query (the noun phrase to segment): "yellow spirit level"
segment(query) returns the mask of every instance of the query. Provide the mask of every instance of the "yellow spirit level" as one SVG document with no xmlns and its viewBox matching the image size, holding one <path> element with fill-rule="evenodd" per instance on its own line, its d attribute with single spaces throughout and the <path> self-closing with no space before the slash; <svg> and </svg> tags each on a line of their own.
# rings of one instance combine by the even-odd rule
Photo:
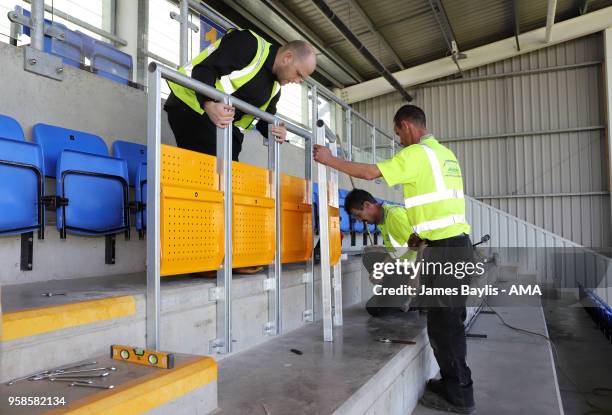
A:
<svg viewBox="0 0 612 415">
<path fill-rule="evenodd" d="M 172 369 L 174 366 L 174 355 L 171 353 L 163 352 L 128 346 L 120 345 L 111 345 L 111 358 L 117 360 L 138 364 L 166 369 Z"/>
</svg>

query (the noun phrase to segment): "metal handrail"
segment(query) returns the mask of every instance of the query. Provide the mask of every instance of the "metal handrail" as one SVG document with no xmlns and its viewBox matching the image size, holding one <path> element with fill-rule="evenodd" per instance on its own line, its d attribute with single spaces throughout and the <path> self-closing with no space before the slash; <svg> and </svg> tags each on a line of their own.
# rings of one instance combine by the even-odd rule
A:
<svg viewBox="0 0 612 415">
<path fill-rule="evenodd" d="M 166 79 L 193 90 L 196 92 L 218 101 L 230 100 L 232 105 L 243 112 L 250 114 L 270 124 L 277 122 L 282 122 L 286 125 L 287 130 L 306 139 L 311 139 L 312 132 L 270 113 L 263 111 L 259 108 L 223 92 L 211 86 L 198 81 L 192 78 L 182 74 L 177 71 L 155 62 L 149 63 L 149 72 L 155 72 L 158 68 L 163 79 Z"/>
</svg>

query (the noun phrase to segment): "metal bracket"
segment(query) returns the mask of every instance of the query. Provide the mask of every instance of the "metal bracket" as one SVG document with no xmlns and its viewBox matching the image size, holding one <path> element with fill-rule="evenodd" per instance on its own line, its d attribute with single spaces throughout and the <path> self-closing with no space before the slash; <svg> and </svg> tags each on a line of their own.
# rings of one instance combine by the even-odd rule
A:
<svg viewBox="0 0 612 415">
<path fill-rule="evenodd" d="M 52 55 L 42 51 L 37 50 L 29 46 L 26 45 L 24 55 L 24 70 L 59 81 L 63 81 L 64 78 L 63 73 L 64 70 L 63 63 L 60 57 Z"/>
<path fill-rule="evenodd" d="M 31 271 L 33 263 L 33 232 L 29 232 L 27 233 L 21 234 L 21 262 L 20 267 L 21 271 Z"/>
<path fill-rule="evenodd" d="M 263 290 L 266 291 L 271 291 L 275 290 L 275 279 L 273 278 L 268 278 L 263 280 Z"/>
<path fill-rule="evenodd" d="M 19 25 L 32 28 L 32 23 L 31 18 L 27 17 L 21 13 L 14 11 L 10 11 L 7 15 L 10 21 Z M 59 40 L 64 41 L 66 36 L 64 31 L 58 27 L 46 24 L 44 24 L 44 34 L 51 37 Z"/>
<path fill-rule="evenodd" d="M 224 292 L 222 287 L 212 287 L 210 288 L 209 289 L 209 301 L 214 302 L 215 302 L 223 298 L 223 296 Z"/>
<path fill-rule="evenodd" d="M 225 348 L 224 343 L 222 339 L 214 339 L 210 341 L 209 346 L 209 350 L 210 354 L 224 354 L 225 352 Z"/>
<path fill-rule="evenodd" d="M 189 28 L 190 29 L 196 33 L 200 32 L 199 31 L 199 27 L 187 19 L 186 20 L 185 22 Z M 171 11 L 170 14 L 170 18 L 177 21 L 181 23 L 183 18 L 180 14 L 173 11 Z"/>
<path fill-rule="evenodd" d="M 303 313 L 303 321 L 313 322 L 313 314 L 312 310 L 308 309 L 310 310 L 304 310 Z"/>
<path fill-rule="evenodd" d="M 301 280 L 303 284 L 307 284 L 312 282 L 312 273 L 307 272 L 302 274 L 302 280 Z"/>
<path fill-rule="evenodd" d="M 105 242 L 105 263 L 111 265 L 115 264 L 116 240 L 114 233 L 113 235 L 106 235 Z"/>
<path fill-rule="evenodd" d="M 263 328 L 264 334 L 265 335 L 276 335 L 275 324 L 273 321 L 270 321 L 265 323 Z"/>
</svg>

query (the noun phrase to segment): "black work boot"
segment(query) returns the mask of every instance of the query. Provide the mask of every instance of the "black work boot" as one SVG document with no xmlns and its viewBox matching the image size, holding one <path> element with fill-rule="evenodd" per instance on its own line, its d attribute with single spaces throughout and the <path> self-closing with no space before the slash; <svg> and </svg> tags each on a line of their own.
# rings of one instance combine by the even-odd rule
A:
<svg viewBox="0 0 612 415">
<path fill-rule="evenodd" d="M 443 379 L 429 379 L 426 385 L 426 390 L 439 394 L 443 393 L 445 389 Z"/>
<path fill-rule="evenodd" d="M 472 414 L 475 410 L 475 405 L 468 406 L 464 406 L 459 404 L 452 403 L 445 397 L 445 393 L 439 394 L 433 392 L 429 390 L 426 390 L 423 396 L 420 400 L 420 404 L 428 408 L 434 409 L 439 411 L 459 413 L 460 414 Z"/>
</svg>

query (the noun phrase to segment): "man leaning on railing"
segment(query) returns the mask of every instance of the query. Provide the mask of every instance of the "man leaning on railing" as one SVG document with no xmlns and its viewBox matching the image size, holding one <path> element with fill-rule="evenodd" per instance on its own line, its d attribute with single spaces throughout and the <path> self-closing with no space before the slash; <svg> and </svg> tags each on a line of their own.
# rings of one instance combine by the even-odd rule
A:
<svg viewBox="0 0 612 415">
<path fill-rule="evenodd" d="M 292 41 L 281 47 L 272 44 L 256 33 L 249 30 L 230 30 L 225 36 L 209 46 L 184 67 L 178 68 L 180 72 L 257 107 L 271 114 L 276 114 L 276 106 L 280 97 L 280 87 L 288 83 L 299 83 L 315 71 L 316 65 L 315 49 L 308 43 L 303 41 Z M 179 147 L 216 156 L 216 128 L 226 128 L 232 125 L 232 159 L 237 161 L 242 147 L 243 134 L 239 129 L 248 130 L 253 128 L 254 116 L 243 113 L 230 105 L 215 101 L 190 89 L 168 81 L 171 93 L 164 107 L 168 114 L 168 119 L 177 143 Z M 272 133 L 278 142 L 285 142 L 287 130 L 283 124 L 272 128 Z M 256 126 L 265 138 L 268 134 L 268 124 L 260 120 Z"/>
</svg>

